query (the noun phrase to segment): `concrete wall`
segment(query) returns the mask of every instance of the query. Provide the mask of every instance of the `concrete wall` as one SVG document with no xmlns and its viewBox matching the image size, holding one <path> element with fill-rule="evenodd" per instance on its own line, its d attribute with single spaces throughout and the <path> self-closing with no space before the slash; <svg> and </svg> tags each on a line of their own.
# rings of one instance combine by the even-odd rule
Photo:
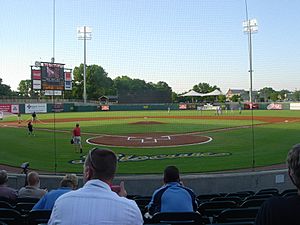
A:
<svg viewBox="0 0 300 225">
<path fill-rule="evenodd" d="M 220 193 L 226 193 L 249 190 L 256 191 L 267 188 L 277 188 L 281 191 L 286 189 L 295 188 L 289 179 L 286 169 L 282 170 L 278 170 L 255 172 L 228 173 L 222 174 L 202 174 L 182 175 L 181 178 L 185 186 L 192 188 L 197 195 L 203 194 Z M 125 186 L 129 195 L 152 195 L 153 191 L 162 185 L 162 176 L 158 175 L 132 175 L 128 176 L 116 176 L 114 183 L 118 184 L 121 180 L 125 181 Z M 58 187 L 60 181 L 63 176 L 41 175 L 41 187 L 50 190 Z M 9 174 L 9 185 L 15 188 L 19 188 L 23 186 L 25 176 L 20 174 Z M 81 176 L 79 185 L 82 186 L 82 178 Z"/>
</svg>

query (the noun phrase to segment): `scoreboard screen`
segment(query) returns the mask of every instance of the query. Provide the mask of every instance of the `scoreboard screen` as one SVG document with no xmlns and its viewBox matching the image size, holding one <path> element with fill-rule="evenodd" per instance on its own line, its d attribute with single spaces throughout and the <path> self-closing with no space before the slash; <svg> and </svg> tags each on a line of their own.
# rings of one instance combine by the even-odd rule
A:
<svg viewBox="0 0 300 225">
<path fill-rule="evenodd" d="M 63 64 L 47 63 L 43 63 L 43 64 L 41 67 L 41 89 L 44 90 L 64 90 L 65 83 L 64 66 Z"/>
</svg>

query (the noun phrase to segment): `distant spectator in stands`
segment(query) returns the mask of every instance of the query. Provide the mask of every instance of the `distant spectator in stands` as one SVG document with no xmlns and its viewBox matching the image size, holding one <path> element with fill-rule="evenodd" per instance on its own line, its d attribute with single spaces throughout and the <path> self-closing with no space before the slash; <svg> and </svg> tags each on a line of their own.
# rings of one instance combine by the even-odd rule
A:
<svg viewBox="0 0 300 225">
<path fill-rule="evenodd" d="M 38 173 L 37 173 L 33 171 L 29 173 L 27 177 L 27 181 L 28 185 L 24 187 L 21 188 L 18 193 L 18 197 L 25 198 L 36 198 L 40 199 L 42 196 L 46 194 L 46 190 L 40 189 L 40 182 Z"/>
<path fill-rule="evenodd" d="M 36 204 L 33 208 L 34 210 L 39 209 L 48 210 L 52 210 L 52 209 L 57 198 L 66 193 L 76 189 L 78 185 L 78 177 L 74 174 L 68 174 L 64 176 L 60 183 L 60 188 L 56 189 L 57 190 L 52 190 L 44 195 Z"/>
<path fill-rule="evenodd" d="M 10 200 L 16 200 L 17 196 L 17 192 L 16 190 L 11 188 L 7 186 L 8 179 L 7 172 L 4 170 L 0 170 L 0 197 L 2 197 L 6 198 Z"/>
<path fill-rule="evenodd" d="M 139 225 L 143 224 L 143 221 L 141 213 L 135 202 L 121 196 L 126 196 L 124 185 L 120 185 L 120 189 L 117 194 L 111 190 L 112 181 L 115 175 L 117 164 L 117 157 L 112 151 L 105 149 L 96 149 L 91 150 L 85 160 L 83 173 L 85 184 L 83 187 L 75 191 L 67 193 L 56 200 L 48 225 L 58 224 L 65 225 L 70 224 L 74 225 L 91 224 L 132 225 Z"/>
<path fill-rule="evenodd" d="M 299 225 L 300 223 L 300 163 L 300 144 L 296 144 L 298 145 L 293 146 L 289 152 L 287 158 L 288 173 L 292 182 L 296 186 L 298 190 L 298 194 L 294 196 L 286 197 L 273 197 L 265 202 L 264 202 L 257 215 L 255 223 L 257 225 Z"/>
<path fill-rule="evenodd" d="M 183 186 L 180 181 L 179 171 L 177 167 L 173 166 L 167 166 L 164 171 L 164 185 L 160 188 L 154 192 L 151 201 L 148 206 L 149 214 L 153 215 L 158 212 L 192 212 L 197 210 L 197 206 L 196 197 L 193 191 L 188 188 Z"/>
</svg>

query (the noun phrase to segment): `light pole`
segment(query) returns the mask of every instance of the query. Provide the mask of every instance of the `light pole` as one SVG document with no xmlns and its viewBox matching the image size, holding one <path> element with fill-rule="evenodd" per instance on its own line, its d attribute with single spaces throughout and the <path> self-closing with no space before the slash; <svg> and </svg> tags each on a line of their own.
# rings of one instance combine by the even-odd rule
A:
<svg viewBox="0 0 300 225">
<path fill-rule="evenodd" d="M 252 35 L 253 33 L 257 33 L 258 29 L 257 19 L 248 19 L 248 12 L 247 5 L 247 1 L 245 0 L 246 14 L 246 21 L 243 22 L 243 31 L 248 34 L 248 43 L 249 61 L 249 68 L 250 80 L 249 97 L 250 103 L 250 107 L 252 107 L 252 101 L 253 103 L 252 96 L 252 75 L 253 71 L 252 62 Z"/>
<path fill-rule="evenodd" d="M 83 98 L 85 104 L 87 99 L 86 90 L 86 40 L 91 40 L 92 36 L 92 31 L 90 27 L 84 26 L 82 27 L 78 27 L 77 30 L 77 34 L 78 40 L 83 40 L 84 42 L 84 68 L 83 79 L 84 83 Z"/>
</svg>

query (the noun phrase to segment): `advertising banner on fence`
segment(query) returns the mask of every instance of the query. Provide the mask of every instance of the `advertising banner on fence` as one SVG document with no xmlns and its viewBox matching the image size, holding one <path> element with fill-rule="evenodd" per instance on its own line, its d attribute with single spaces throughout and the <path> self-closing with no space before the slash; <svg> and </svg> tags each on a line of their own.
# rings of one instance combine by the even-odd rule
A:
<svg viewBox="0 0 300 225">
<path fill-rule="evenodd" d="M 283 109 L 282 104 L 272 103 L 268 105 L 267 108 L 269 110 L 282 110 Z"/>
<path fill-rule="evenodd" d="M 109 111 L 110 110 L 109 105 L 102 105 L 101 108 L 102 111 Z"/>
<path fill-rule="evenodd" d="M 15 104 L 0 104 L 0 111 L 3 112 L 7 112 L 16 114 L 19 113 L 19 105 Z"/>
<path fill-rule="evenodd" d="M 179 109 L 182 110 L 186 110 L 187 109 L 187 105 L 185 104 L 179 104 Z"/>
<path fill-rule="evenodd" d="M 45 103 L 34 103 L 30 104 L 25 104 L 25 113 L 34 113 L 32 112 L 41 113 L 46 113 L 47 111 L 47 104 Z"/>
<path fill-rule="evenodd" d="M 52 107 L 52 112 L 60 112 L 64 111 L 64 104 L 62 103 L 55 103 L 57 104 L 53 104 Z"/>
<path fill-rule="evenodd" d="M 300 110 L 300 103 L 290 103 L 290 110 Z"/>
</svg>

